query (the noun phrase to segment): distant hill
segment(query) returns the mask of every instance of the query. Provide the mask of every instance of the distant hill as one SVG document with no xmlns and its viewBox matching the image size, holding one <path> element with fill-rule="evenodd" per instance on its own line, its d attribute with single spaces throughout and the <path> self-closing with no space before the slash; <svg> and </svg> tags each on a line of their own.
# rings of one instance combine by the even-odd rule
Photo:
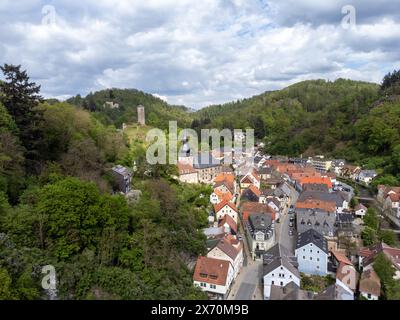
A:
<svg viewBox="0 0 400 320">
<path fill-rule="evenodd" d="M 105 124 L 113 124 L 117 127 L 121 127 L 123 123 L 137 123 L 137 106 L 142 104 L 145 108 L 146 116 L 146 124 L 163 129 L 168 127 L 168 121 L 177 120 L 179 126 L 184 127 L 189 126 L 191 121 L 187 108 L 183 106 L 178 106 L 170 105 L 159 98 L 135 89 L 117 89 L 113 88 L 88 94 L 85 98 L 78 95 L 67 100 L 70 103 L 88 110 L 94 113 L 96 118 Z M 120 106 L 117 108 L 113 108 L 108 105 L 104 106 L 106 102 L 111 102 Z"/>
<path fill-rule="evenodd" d="M 67 101 L 92 111 L 101 122 L 119 127 L 124 123 L 135 123 L 137 119 L 136 106 L 142 104 L 146 109 L 146 123 L 152 127 L 167 128 L 169 120 L 176 120 L 181 128 L 190 127 L 198 131 L 204 128 L 254 129 L 256 137 L 266 143 L 265 151 L 275 155 L 308 156 L 319 154 L 343 158 L 363 165 L 368 168 L 376 169 L 393 181 L 393 176 L 400 182 L 400 102 L 400 90 L 397 82 L 382 91 L 378 84 L 341 79 L 335 81 L 317 80 L 303 81 L 280 90 L 266 92 L 256 96 L 220 105 L 214 105 L 195 111 L 182 106 L 173 106 L 152 95 L 133 89 L 112 89 L 99 91 L 88 95 L 84 98 L 77 96 Z M 102 107 L 108 101 L 119 104 L 119 108 Z"/>
<path fill-rule="evenodd" d="M 348 80 L 340 79 L 333 82 L 322 80 L 305 81 L 293 85 L 281 90 L 268 92 L 246 99 L 221 105 L 216 105 L 205 108 L 192 115 L 195 119 L 192 127 L 242 128 L 251 127 L 255 129 L 256 137 L 260 139 L 264 138 L 268 144 L 268 151 L 275 154 L 291 155 L 325 153 L 340 153 L 354 138 L 353 124 L 367 114 L 378 97 L 379 86 L 375 84 Z"/>
</svg>

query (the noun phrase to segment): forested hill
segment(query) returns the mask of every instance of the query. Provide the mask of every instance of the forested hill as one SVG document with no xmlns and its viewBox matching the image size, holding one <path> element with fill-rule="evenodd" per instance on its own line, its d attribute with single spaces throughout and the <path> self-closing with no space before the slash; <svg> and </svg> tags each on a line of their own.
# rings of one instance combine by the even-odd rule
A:
<svg viewBox="0 0 400 320">
<path fill-rule="evenodd" d="M 381 86 L 371 83 L 340 79 L 333 82 L 322 80 L 304 81 L 278 91 L 268 92 L 251 98 L 225 104 L 207 107 L 193 114 L 192 128 L 244 128 L 249 127 L 254 128 L 256 137 L 266 142 L 266 151 L 271 153 L 291 156 L 324 154 L 343 158 L 364 165 L 368 168 L 377 169 L 382 175 L 382 179 L 376 181 L 395 183 L 400 181 L 400 126 L 399 71 L 386 76 Z"/>
<path fill-rule="evenodd" d="M 183 106 L 179 106 L 171 105 L 159 98 L 150 94 L 134 89 L 116 89 L 114 88 L 90 93 L 85 98 L 78 95 L 67 100 L 67 102 L 93 112 L 96 118 L 106 125 L 114 124 L 117 127 L 121 127 L 123 123 L 130 123 L 137 122 L 137 106 L 141 105 L 145 106 L 146 114 L 146 123 L 152 126 L 160 128 L 167 128 L 169 120 L 176 120 L 181 127 L 189 126 L 191 119 L 187 108 Z M 112 108 L 108 106 L 104 106 L 105 102 L 111 102 L 119 104 L 119 108 Z"/>
<path fill-rule="evenodd" d="M 350 126 L 368 113 L 374 101 L 378 99 L 379 86 L 375 84 L 340 79 L 334 82 L 329 82 L 322 80 L 304 81 L 288 87 L 282 90 L 264 93 L 254 97 L 222 105 L 211 106 L 197 112 L 194 116 L 198 119 L 201 127 L 205 121 L 206 126 L 216 127 L 239 128 L 251 127 L 255 129 L 255 133 L 258 138 L 266 138 L 270 144 L 269 148 L 272 153 L 295 155 L 302 153 L 335 152 L 341 150 L 349 140 L 353 139 L 353 130 Z"/>
</svg>

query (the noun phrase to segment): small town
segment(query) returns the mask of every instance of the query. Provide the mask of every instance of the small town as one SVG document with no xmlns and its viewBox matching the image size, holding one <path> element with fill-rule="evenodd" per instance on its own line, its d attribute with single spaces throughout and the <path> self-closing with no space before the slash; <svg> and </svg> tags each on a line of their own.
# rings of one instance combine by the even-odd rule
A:
<svg viewBox="0 0 400 320">
<path fill-rule="evenodd" d="M 348 164 L 342 159 L 327 160 L 322 156 L 305 159 L 301 158 L 293 159 L 272 157 L 256 150 L 250 162 L 236 163 L 233 158 L 233 166 L 224 166 L 224 160 L 233 157 L 233 151 L 222 148 L 193 158 L 188 147 L 184 145 L 179 158 L 179 180 L 186 183 L 206 183 L 212 185 L 213 191 L 209 198 L 213 208 L 209 216 L 209 227 L 203 230 L 207 240 L 208 255 L 198 257 L 194 271 L 193 283 L 207 293 L 210 299 L 244 300 L 354 300 L 358 299 L 377 300 L 381 293 L 382 283 L 374 269 L 375 260 L 384 256 L 395 269 L 394 279 L 400 279 L 400 249 L 390 246 L 383 240 L 371 246 L 366 245 L 367 237 L 364 232 L 371 220 L 386 220 L 379 227 L 387 228 L 398 236 L 400 232 L 400 187 L 379 185 L 377 194 L 368 194 L 368 186 L 377 174 L 372 170 L 367 170 Z M 201 160 L 214 158 L 205 164 Z"/>
<path fill-rule="evenodd" d="M 25 311 L 31 317 L 84 317 L 79 308 L 88 309 L 88 318 L 171 319 L 228 317 L 243 320 L 265 317 L 314 316 L 315 308 L 322 307 L 318 317 L 345 316 L 357 319 L 371 317 L 373 311 L 393 308 L 396 315 L 400 293 L 400 0 L 204 0 L 200 1 L 180 0 L 79 0 L 0 0 L 0 319 L 9 311 L 15 318 Z"/>
</svg>

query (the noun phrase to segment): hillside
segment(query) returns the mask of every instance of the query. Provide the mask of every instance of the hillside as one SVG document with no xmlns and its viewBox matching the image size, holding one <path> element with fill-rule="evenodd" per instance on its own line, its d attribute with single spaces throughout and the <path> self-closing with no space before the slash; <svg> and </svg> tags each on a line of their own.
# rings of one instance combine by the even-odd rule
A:
<svg viewBox="0 0 400 320">
<path fill-rule="evenodd" d="M 396 179 L 400 181 L 400 111 L 399 92 L 397 84 L 383 86 L 381 90 L 379 85 L 370 83 L 341 79 L 332 82 L 321 80 L 304 81 L 278 91 L 268 92 L 246 99 L 221 105 L 214 105 L 200 110 L 193 114 L 192 128 L 197 129 L 206 127 L 211 128 L 243 128 L 250 127 L 255 129 L 256 138 L 261 139 L 266 143 L 266 151 L 272 154 L 277 154 L 293 156 L 310 156 L 318 154 L 323 154 L 343 158 L 364 165 L 368 168 L 377 169 L 384 177 L 379 181 L 395 183 Z M 394 72 L 393 77 L 398 75 Z"/>
<path fill-rule="evenodd" d="M 191 120 L 187 107 L 170 105 L 164 101 L 154 96 L 135 89 L 117 89 L 113 88 L 92 93 L 83 98 L 79 95 L 67 100 L 67 102 L 93 112 L 96 118 L 104 124 L 108 125 L 112 124 L 119 128 L 124 123 L 137 123 L 137 106 L 141 105 L 145 106 L 146 114 L 146 124 L 155 127 L 164 129 L 168 127 L 168 122 L 173 120 L 178 121 L 178 125 L 183 127 L 189 125 Z M 112 102 L 119 105 L 119 108 L 112 108 L 108 106 L 104 106 L 105 102 Z"/>
</svg>

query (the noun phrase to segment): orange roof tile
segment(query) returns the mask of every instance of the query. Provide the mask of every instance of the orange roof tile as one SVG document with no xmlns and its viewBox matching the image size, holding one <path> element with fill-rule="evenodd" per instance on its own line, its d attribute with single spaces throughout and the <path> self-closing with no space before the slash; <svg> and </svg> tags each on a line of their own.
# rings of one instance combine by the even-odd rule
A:
<svg viewBox="0 0 400 320">
<path fill-rule="evenodd" d="M 220 211 L 224 206 L 225 208 L 225 205 L 227 205 L 232 209 L 237 212 L 238 212 L 238 210 L 235 205 L 231 202 L 224 200 L 219 203 L 215 205 L 214 206 L 214 212 L 216 213 Z"/>
<path fill-rule="evenodd" d="M 332 190 L 332 182 L 330 178 L 328 177 L 302 177 L 299 182 L 301 185 L 308 184 L 326 184 L 330 190 L 331 188 Z"/>
<path fill-rule="evenodd" d="M 228 272 L 229 272 L 230 262 L 218 259 L 210 258 L 202 256 L 199 256 L 196 265 L 193 277 L 195 281 L 211 283 L 217 285 L 224 285 L 226 284 Z"/>
<path fill-rule="evenodd" d="M 333 201 L 326 201 L 314 199 L 306 199 L 303 201 L 297 201 L 296 204 L 296 208 L 315 209 L 319 209 L 324 210 L 328 212 L 335 212 L 336 210 L 336 203 Z"/>
</svg>

